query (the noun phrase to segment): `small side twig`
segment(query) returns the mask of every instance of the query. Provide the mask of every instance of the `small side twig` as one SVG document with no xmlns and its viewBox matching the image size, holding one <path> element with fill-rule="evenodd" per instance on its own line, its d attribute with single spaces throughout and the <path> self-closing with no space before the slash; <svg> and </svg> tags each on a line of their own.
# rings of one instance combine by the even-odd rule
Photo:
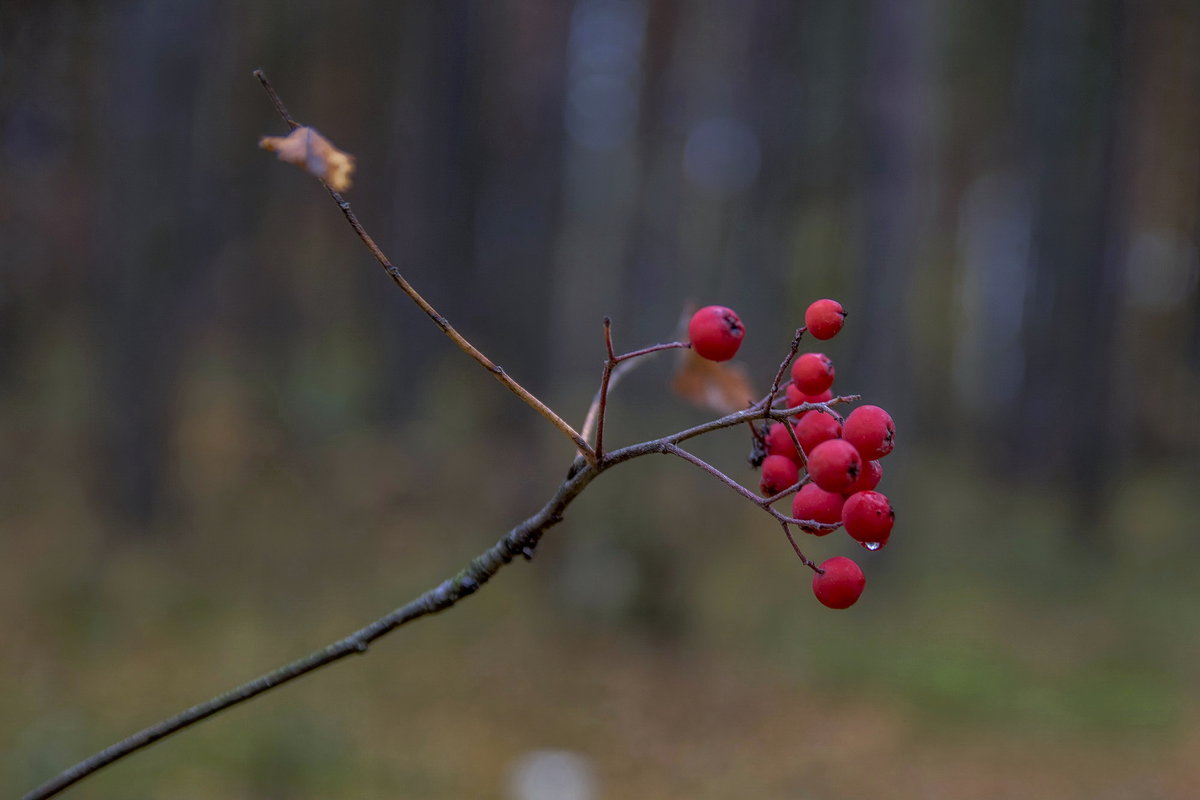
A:
<svg viewBox="0 0 1200 800">
<path fill-rule="evenodd" d="M 775 518 L 783 526 L 784 532 L 796 553 L 805 565 L 815 569 L 816 565 L 804 555 L 791 535 L 788 526 L 794 524 L 814 530 L 830 531 L 840 527 L 840 523 L 822 523 L 811 520 L 802 520 L 785 515 L 773 508 L 772 504 L 787 495 L 799 489 L 808 479 L 801 480 L 794 486 L 777 495 L 765 498 L 758 495 L 707 462 L 675 444 L 670 442 L 663 442 L 661 452 L 674 455 L 703 470 Z"/>
<path fill-rule="evenodd" d="M 761 503 L 766 506 L 772 506 L 777 502 L 795 493 L 812 479 L 806 475 L 789 487 L 772 496 L 762 498 Z"/>
<path fill-rule="evenodd" d="M 799 557 L 803 564 L 819 574 L 824 574 L 824 570 L 820 568 L 817 564 L 805 556 L 799 547 L 789 528 L 789 522 L 781 520 L 780 523 L 785 536 L 796 554 Z"/>
<path fill-rule="evenodd" d="M 792 424 L 789 420 L 785 419 L 780 423 L 785 426 L 790 440 L 799 458 L 801 468 L 807 468 L 807 454 L 799 441 L 798 437 Z"/>
<path fill-rule="evenodd" d="M 775 376 L 770 390 L 762 402 L 763 406 L 769 408 L 773 405 L 775 397 L 779 390 L 784 376 L 789 366 L 797 354 L 801 340 L 807 328 L 802 326 L 796 330 L 789 347 L 789 351 L 781 363 Z"/>
<path fill-rule="evenodd" d="M 756 505 L 762 507 L 762 498 L 707 462 L 675 444 L 667 442 L 662 445 L 662 453 L 674 455 L 694 465 L 708 473 Z"/>
<path fill-rule="evenodd" d="M 611 319 L 605 315 L 603 321 L 606 355 L 598 396 L 597 411 L 596 435 L 594 448 L 597 461 L 603 461 L 603 438 L 606 413 L 607 398 L 613 369 L 617 366 L 617 362 L 612 339 L 611 328 Z"/>
<path fill-rule="evenodd" d="M 597 462 L 603 459 L 603 438 L 608 396 L 618 379 L 630 369 L 638 358 L 671 349 L 684 349 L 692 347 L 689 342 L 674 341 L 651 346 L 619 355 L 615 354 L 611 331 L 611 318 L 605 317 L 603 322 L 606 352 L 600 387 L 590 407 L 582 429 L 584 438 L 588 438 L 594 425 L 596 433 L 594 449 Z"/>
</svg>

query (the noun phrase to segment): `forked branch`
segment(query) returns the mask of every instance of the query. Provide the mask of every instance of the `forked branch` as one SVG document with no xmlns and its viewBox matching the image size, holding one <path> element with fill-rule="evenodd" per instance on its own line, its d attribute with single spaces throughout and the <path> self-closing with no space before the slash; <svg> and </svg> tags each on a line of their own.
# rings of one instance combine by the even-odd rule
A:
<svg viewBox="0 0 1200 800">
<path fill-rule="evenodd" d="M 620 370 L 639 358 L 663 350 L 690 347 L 687 342 L 672 342 L 617 355 L 613 349 L 609 323 L 604 324 L 607 355 L 599 393 L 584 431 L 596 424 L 595 447 L 470 343 L 415 290 L 369 236 L 340 194 L 325 185 L 353 229 L 394 282 L 464 351 L 573 441 L 579 452 L 554 496 L 536 513 L 512 529 L 453 576 L 359 630 L 308 655 L 133 734 L 60 773 L 25 796 L 24 800 L 43 800 L 57 794 L 100 769 L 199 722 L 346 657 L 366 652 L 373 642 L 413 620 L 447 609 L 474 593 L 505 565 L 518 557 L 531 558 L 544 533 L 561 521 L 568 506 L 597 475 L 623 462 L 653 454 L 671 454 L 701 468 L 776 518 L 797 555 L 810 569 L 821 570 L 801 552 L 788 527 L 793 524 L 815 530 L 836 527 L 787 517 L 772 508 L 772 503 L 799 489 L 803 481 L 771 498 L 761 498 L 681 446 L 683 442 L 711 432 L 767 420 L 783 420 L 804 410 L 836 415 L 831 406 L 856 400 L 857 396 L 836 397 L 824 403 L 807 403 L 792 409 L 777 408 L 775 401 L 786 366 L 795 355 L 802 329 L 798 333 L 767 395 L 746 409 L 661 438 L 604 452 L 603 424 L 608 395 Z M 297 124 L 260 70 L 254 73 L 287 124 L 294 129 Z"/>
</svg>

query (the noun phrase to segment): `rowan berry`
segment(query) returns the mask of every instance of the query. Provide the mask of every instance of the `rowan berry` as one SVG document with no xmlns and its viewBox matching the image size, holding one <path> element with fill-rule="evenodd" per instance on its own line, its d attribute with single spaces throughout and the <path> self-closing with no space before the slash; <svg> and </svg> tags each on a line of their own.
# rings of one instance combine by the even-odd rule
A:
<svg viewBox="0 0 1200 800">
<path fill-rule="evenodd" d="M 813 482 L 825 491 L 840 493 L 849 488 L 858 477 L 862 466 L 862 459 L 855 447 L 843 439 L 829 439 L 819 444 L 808 454 L 807 467 L 808 473 Z"/>
<path fill-rule="evenodd" d="M 812 584 L 814 595 L 824 605 L 833 609 L 845 609 L 857 602 L 865 587 L 865 578 L 861 569 L 853 560 L 840 556 L 825 560 L 818 568 L 822 571 L 814 576 Z"/>
<path fill-rule="evenodd" d="M 793 383 L 789 383 L 785 388 L 787 404 L 790 409 L 806 403 L 818 403 L 827 402 L 833 398 L 833 394 L 831 389 L 816 395 L 809 395 L 804 393 Z M 797 419 L 809 413 L 809 411 L 801 411 L 795 415 Z"/>
<path fill-rule="evenodd" d="M 821 299 L 810 304 L 805 313 L 805 324 L 809 333 L 816 339 L 825 340 L 832 338 L 840 331 L 843 326 L 846 315 L 845 311 L 841 304 L 831 299 Z"/>
<path fill-rule="evenodd" d="M 789 433 L 786 422 L 780 422 L 771 425 L 765 437 L 767 454 L 784 456 L 791 460 L 799 462 L 800 457 Z"/>
<path fill-rule="evenodd" d="M 810 453 L 819 444 L 824 441 L 841 437 L 842 424 L 831 415 L 820 411 L 804 414 L 795 424 L 794 428 L 796 435 L 805 454 Z"/>
<path fill-rule="evenodd" d="M 785 389 L 785 393 L 788 407 L 791 408 L 804 404 L 807 396 L 802 392 L 793 383 L 788 383 Z"/>
<path fill-rule="evenodd" d="M 723 306 L 712 305 L 702 308 L 695 312 L 689 321 L 688 334 L 694 351 L 704 358 L 714 361 L 725 361 L 731 359 L 737 352 L 745 333 L 741 320 L 733 310 Z"/>
<path fill-rule="evenodd" d="M 805 353 L 797 358 L 792 366 L 792 376 L 794 385 L 803 393 L 809 395 L 817 395 L 827 390 L 832 386 L 835 376 L 834 364 L 828 357 L 821 353 Z"/>
<path fill-rule="evenodd" d="M 825 491 L 815 484 L 810 482 L 801 487 L 793 497 L 792 516 L 796 519 L 836 526 L 841 521 L 844 498 L 839 494 Z M 817 528 L 801 525 L 806 532 L 821 536 L 831 532 L 833 528 Z"/>
<path fill-rule="evenodd" d="M 895 517 L 895 513 L 887 497 L 879 492 L 869 490 L 855 493 L 845 500 L 842 517 L 846 531 L 853 539 L 868 545 L 875 543 L 882 546 L 890 536 Z"/>
<path fill-rule="evenodd" d="M 885 409 L 872 405 L 865 405 L 857 408 L 848 415 L 845 421 L 842 436 L 858 449 L 864 460 L 873 460 L 881 458 L 891 452 L 894 446 L 895 428 L 893 420 Z"/>
<path fill-rule="evenodd" d="M 878 486 L 883 472 L 881 463 L 877 460 L 868 461 L 864 460 L 858 477 L 853 484 L 842 492 L 846 497 L 857 492 L 873 490 Z"/>
<path fill-rule="evenodd" d="M 769 455 L 763 460 L 760 487 L 761 493 L 767 497 L 773 496 L 796 484 L 799 479 L 799 467 L 793 459 L 783 455 Z"/>
</svg>

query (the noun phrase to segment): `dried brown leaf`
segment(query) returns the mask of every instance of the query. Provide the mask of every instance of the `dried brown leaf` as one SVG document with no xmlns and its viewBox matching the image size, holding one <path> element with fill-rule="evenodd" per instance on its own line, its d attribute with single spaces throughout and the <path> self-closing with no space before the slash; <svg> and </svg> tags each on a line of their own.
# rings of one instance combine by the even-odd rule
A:
<svg viewBox="0 0 1200 800">
<path fill-rule="evenodd" d="M 746 368 L 743 364 L 734 362 L 713 362 L 699 356 L 691 349 L 682 352 L 671 386 L 675 392 L 696 406 L 722 414 L 730 413 L 747 408 L 755 399 Z"/>
<path fill-rule="evenodd" d="M 295 129 L 286 137 L 262 137 L 258 145 L 265 150 L 276 152 L 280 160 L 303 167 L 312 174 L 325 182 L 336 191 L 344 191 L 351 186 L 351 176 L 354 170 L 354 157 L 338 149 L 327 139 L 312 128 L 300 127 Z"/>
</svg>

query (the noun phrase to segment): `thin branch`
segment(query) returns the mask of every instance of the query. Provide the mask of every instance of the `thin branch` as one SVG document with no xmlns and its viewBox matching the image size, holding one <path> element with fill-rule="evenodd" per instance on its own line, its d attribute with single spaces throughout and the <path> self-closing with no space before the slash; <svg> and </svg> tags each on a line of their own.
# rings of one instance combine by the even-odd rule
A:
<svg viewBox="0 0 1200 800">
<path fill-rule="evenodd" d="M 610 318 L 605 317 L 603 321 L 607 356 L 604 366 L 600 387 L 587 417 L 584 428 L 585 434 L 594 419 L 596 426 L 595 452 L 597 461 L 603 461 L 603 437 L 608 397 L 621 366 L 628 366 L 638 358 L 671 349 L 691 348 L 690 342 L 675 341 L 651 346 L 619 355 L 615 354 L 612 338 Z"/>
<path fill-rule="evenodd" d="M 812 479 L 806 475 L 789 487 L 772 496 L 763 498 L 762 503 L 767 506 L 772 506 L 780 500 L 796 492 Z"/>
<path fill-rule="evenodd" d="M 842 527 L 842 523 L 825 523 L 814 520 L 805 520 L 789 516 L 776 512 L 774 515 L 779 521 L 800 526 L 803 529 L 807 529 L 816 535 L 824 535 L 837 529 Z M 822 533 L 816 534 L 817 531 L 821 531 Z"/>
<path fill-rule="evenodd" d="M 799 459 L 801 468 L 807 469 L 807 463 L 808 456 L 801 444 L 796 433 L 794 425 L 786 417 L 782 422 L 787 432 L 791 442 Z"/>
<path fill-rule="evenodd" d="M 501 383 L 573 441 L 578 450 L 591 462 L 595 461 L 594 451 L 585 439 L 568 423 L 509 375 L 504 369 L 493 362 L 452 326 L 408 281 L 386 256 L 361 224 L 341 194 L 324 184 L 326 188 L 359 238 L 395 283 L 456 345 L 496 378 Z M 261 69 L 253 71 L 284 121 L 293 129 L 299 126 L 291 115 Z"/>
<path fill-rule="evenodd" d="M 674 455 L 698 467 L 711 475 L 759 507 L 763 507 L 763 498 L 756 494 L 705 461 L 686 450 L 671 443 L 664 443 L 661 452 Z"/>
<path fill-rule="evenodd" d="M 793 338 L 790 344 L 788 353 L 780 365 L 773 381 L 772 386 L 763 403 L 764 407 L 771 407 L 778 392 L 784 375 L 788 367 L 797 354 L 800 342 L 807 329 L 806 327 L 802 327 L 796 330 Z"/>
<path fill-rule="evenodd" d="M 675 342 L 664 343 L 651 346 L 619 355 L 615 357 L 616 363 L 620 363 L 647 355 L 672 349 L 687 349 L 691 348 L 690 342 L 674 341 Z"/>
<path fill-rule="evenodd" d="M 99 752 L 43 784 L 25 796 L 23 800 L 42 800 L 58 793 L 94 772 L 159 740 L 261 694 L 348 656 L 366 653 L 371 643 L 403 625 L 422 617 L 448 608 L 475 592 L 504 566 L 518 556 L 528 556 L 548 529 L 562 520 L 563 511 L 598 473 L 594 466 L 585 465 L 560 486 L 553 498 L 537 513 L 514 528 L 455 575 L 406 604 L 346 637 L 291 663 L 149 727 Z"/>
<path fill-rule="evenodd" d="M 805 556 L 799 547 L 791 532 L 787 521 L 780 521 L 781 526 L 788 541 L 796 554 L 805 565 L 819 574 L 824 574 L 824 571 L 816 564 Z"/>
<path fill-rule="evenodd" d="M 686 349 L 691 347 L 691 343 L 678 341 L 656 345 L 619 355 L 614 355 L 611 338 L 611 321 L 606 316 L 605 323 L 606 348 L 608 353 L 602 375 L 601 385 L 593 399 L 581 430 L 584 439 L 590 439 L 593 428 L 597 434 L 597 442 L 602 445 L 602 430 L 608 396 L 620 380 L 638 364 L 645 362 L 635 360 L 641 357 L 672 349 Z M 596 446 L 598 460 L 602 447 Z"/>
<path fill-rule="evenodd" d="M 783 494 L 768 498 L 763 498 L 757 495 L 702 459 L 674 444 L 663 442 L 660 452 L 677 456 L 705 471 L 771 515 L 780 523 L 787 538 L 796 554 L 805 565 L 820 572 L 816 564 L 806 557 L 798 546 L 788 527 L 793 524 L 814 530 L 832 531 L 842 524 L 821 523 L 811 520 L 801 520 L 782 514 L 771 506 Z M 789 492 L 799 488 L 806 480 L 797 483 Z"/>
<path fill-rule="evenodd" d="M 823 523 L 812 520 L 803 520 L 786 515 L 773 508 L 772 504 L 787 494 L 797 490 L 810 480 L 806 477 L 792 487 L 777 495 L 765 498 L 755 493 L 702 459 L 670 442 L 663 441 L 659 452 L 675 455 L 705 471 L 766 512 L 782 523 L 794 524 L 815 530 L 831 531 L 841 527 L 841 523 Z"/>
<path fill-rule="evenodd" d="M 611 329 L 611 319 L 605 315 L 603 323 L 606 352 L 606 359 L 604 364 L 601 382 L 597 399 L 596 434 L 594 449 L 597 462 L 603 462 L 603 438 L 606 413 L 607 399 L 613 370 L 618 364 L 614 350 Z"/>
<path fill-rule="evenodd" d="M 287 125 L 293 130 L 301 126 L 291 115 L 278 94 L 265 76 L 265 72 L 261 69 L 257 69 L 252 73 L 260 82 L 277 111 L 284 120 Z"/>
<path fill-rule="evenodd" d="M 350 655 L 365 653 L 373 641 L 414 620 L 448 608 L 475 592 L 504 566 L 519 556 L 529 558 L 547 530 L 562 521 L 565 509 L 596 476 L 612 466 L 638 457 L 667 452 L 680 442 L 717 430 L 739 426 L 747 421 L 778 415 L 776 410 L 750 408 L 658 439 L 628 446 L 609 453 L 603 464 L 592 464 L 577 456 L 566 479 L 549 502 L 537 513 L 514 528 L 455 575 L 406 604 L 346 637 L 291 663 L 138 732 L 69 768 L 24 796 L 23 800 L 46 800 L 104 767 L 203 720 Z M 744 490 L 757 504 L 760 498 Z"/>
<path fill-rule="evenodd" d="M 763 435 L 758 428 L 753 422 L 747 422 L 748 425 L 755 443 L 759 446 L 765 449 L 766 445 L 766 441 Z"/>
</svg>

